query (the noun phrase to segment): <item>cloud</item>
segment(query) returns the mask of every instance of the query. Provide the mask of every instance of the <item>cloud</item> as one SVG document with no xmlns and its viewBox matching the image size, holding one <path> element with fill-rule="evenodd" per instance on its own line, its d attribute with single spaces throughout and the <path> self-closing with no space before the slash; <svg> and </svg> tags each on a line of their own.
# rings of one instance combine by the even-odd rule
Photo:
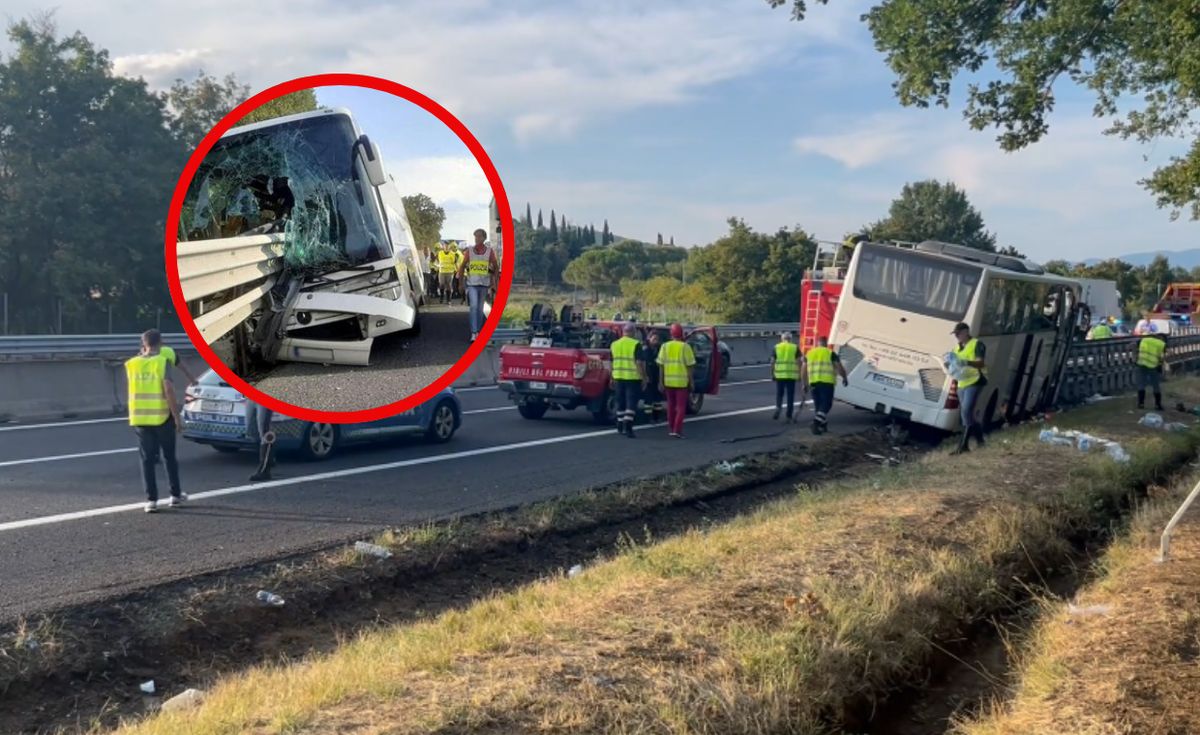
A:
<svg viewBox="0 0 1200 735">
<path fill-rule="evenodd" d="M 168 85 L 177 78 L 193 76 L 204 66 L 203 61 L 213 52 L 208 48 L 188 48 L 166 52 L 135 54 L 114 57 L 113 62 L 114 71 L 119 75 L 145 78 L 152 86 L 163 87 Z"/>
<path fill-rule="evenodd" d="M 793 149 L 800 153 L 820 155 L 838 162 L 850 169 L 856 169 L 903 155 L 911 149 L 916 133 L 915 127 L 892 115 L 883 114 L 873 116 L 870 121 L 849 132 L 798 136 L 793 141 Z"/>
<path fill-rule="evenodd" d="M 480 226 L 487 229 L 492 192 L 485 175 L 474 158 L 470 156 L 445 156 L 404 159 L 386 163 L 396 179 L 397 187 L 403 196 L 424 192 L 447 213 L 443 229 L 446 236 L 467 239 L 472 231 Z"/>
</svg>

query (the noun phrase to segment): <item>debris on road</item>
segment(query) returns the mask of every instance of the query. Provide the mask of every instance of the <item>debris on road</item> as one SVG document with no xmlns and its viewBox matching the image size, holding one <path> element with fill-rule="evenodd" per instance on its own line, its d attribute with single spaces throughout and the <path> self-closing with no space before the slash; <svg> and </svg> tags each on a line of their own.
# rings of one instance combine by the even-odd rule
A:
<svg viewBox="0 0 1200 735">
<path fill-rule="evenodd" d="M 1084 606 L 1077 606 L 1073 603 L 1068 603 L 1068 613 L 1073 616 L 1084 616 L 1107 615 L 1112 611 L 1112 606 L 1105 604 L 1099 604 Z"/>
<path fill-rule="evenodd" d="M 569 578 L 573 578 L 581 574 L 583 570 L 582 565 L 576 564 L 569 569 L 567 575 Z"/>
<path fill-rule="evenodd" d="M 888 457 L 884 455 L 869 453 L 865 453 L 866 458 L 879 462 L 882 466 L 887 467 L 897 466 L 900 464 L 900 460 L 895 457 Z"/>
<path fill-rule="evenodd" d="M 264 605 L 280 607 L 285 604 L 285 600 L 277 594 L 264 590 L 259 590 L 257 593 L 256 598 Z"/>
<path fill-rule="evenodd" d="M 154 680 L 149 680 L 140 684 L 140 689 L 143 693 L 148 694 L 154 694 L 156 690 Z"/>
<path fill-rule="evenodd" d="M 1090 405 L 1098 402 L 1110 400 L 1114 398 L 1114 396 L 1106 396 L 1098 393 L 1084 399 L 1085 403 Z"/>
<path fill-rule="evenodd" d="M 722 461 L 715 464 L 715 469 L 725 474 L 732 474 L 743 467 L 744 463 L 740 461 L 736 462 Z"/>
<path fill-rule="evenodd" d="M 189 688 L 183 692 L 165 701 L 161 706 L 162 711 L 167 712 L 187 709 L 195 707 L 202 703 L 205 695 L 203 691 L 192 688 Z"/>
<path fill-rule="evenodd" d="M 372 556 L 384 559 L 391 558 L 394 554 L 386 548 L 378 545 L 362 541 L 357 541 L 354 546 L 354 550 L 360 554 Z"/>
<path fill-rule="evenodd" d="M 1119 443 L 1110 440 L 1074 430 L 1061 431 L 1056 427 L 1042 430 L 1039 434 L 1039 440 L 1044 443 L 1066 446 L 1075 446 L 1082 452 L 1087 453 L 1098 447 L 1103 447 L 1108 456 L 1117 462 L 1124 463 L 1129 461 L 1129 455 Z"/>
</svg>

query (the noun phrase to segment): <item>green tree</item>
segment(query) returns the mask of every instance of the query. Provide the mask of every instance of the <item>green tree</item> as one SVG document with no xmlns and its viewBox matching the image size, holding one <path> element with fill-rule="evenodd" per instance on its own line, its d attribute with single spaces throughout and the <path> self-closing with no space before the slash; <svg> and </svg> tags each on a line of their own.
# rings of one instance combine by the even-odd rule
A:
<svg viewBox="0 0 1200 735">
<path fill-rule="evenodd" d="M 441 239 L 441 228 L 445 221 L 446 216 L 442 207 L 438 205 L 427 195 L 420 193 L 402 198 L 408 220 L 418 247 L 426 251 L 437 246 Z"/>
<path fill-rule="evenodd" d="M 60 37 L 49 15 L 11 23 L 6 30 L 13 51 L 0 59 L 0 290 L 9 295 L 11 331 L 35 333 L 55 330 L 60 299 L 64 316 L 64 331 L 106 331 L 108 309 L 114 309 L 114 329 L 132 330 L 155 324 L 159 307 L 168 303 L 161 244 L 169 198 L 184 158 L 184 148 L 171 134 L 164 98 L 149 91 L 143 81 L 114 76 L 109 56 L 80 33 Z"/>
<path fill-rule="evenodd" d="M 608 223 L 606 218 L 603 224 L 602 234 L 601 245 L 606 245 L 612 242 Z"/>
<path fill-rule="evenodd" d="M 238 121 L 235 125 L 245 125 L 294 114 L 318 110 L 318 104 L 314 89 L 304 89 L 272 100 L 254 109 Z"/>
<path fill-rule="evenodd" d="M 1043 268 L 1049 273 L 1065 276 L 1072 275 L 1073 266 L 1065 260 L 1057 259 L 1043 263 Z"/>
<path fill-rule="evenodd" d="M 740 219 L 732 218 L 728 221 L 730 230 L 726 236 L 705 247 L 692 250 L 687 266 L 690 286 L 694 282 L 702 286 L 708 297 L 706 306 L 732 322 L 796 322 L 799 317 L 799 294 L 803 268 L 799 265 L 812 262 L 816 244 L 801 228 L 779 230 L 773 235 L 756 233 Z"/>
<path fill-rule="evenodd" d="M 524 222 L 527 226 L 532 226 L 532 219 L 530 205 L 527 201 L 527 204 Z"/>
<path fill-rule="evenodd" d="M 594 249 L 586 252 L 567 264 L 563 272 L 563 280 L 567 283 L 587 289 L 593 293 L 594 298 L 598 300 L 602 292 L 612 293 L 619 290 L 621 282 L 629 278 L 628 260 L 620 254 L 608 249 Z"/>
<path fill-rule="evenodd" d="M 549 231 L 552 240 L 557 240 L 559 233 L 555 211 L 551 209 Z"/>
<path fill-rule="evenodd" d="M 249 87 L 238 82 L 232 73 L 221 79 L 209 76 L 202 69 L 190 83 L 178 78 L 166 95 L 169 108 L 173 114 L 170 126 L 173 133 L 190 151 L 196 147 L 204 136 L 227 114 L 250 95 Z"/>
<path fill-rule="evenodd" d="M 1173 138 L 1191 141 L 1189 149 L 1141 181 L 1161 207 L 1170 207 L 1172 219 L 1188 208 L 1193 219 L 1200 219 L 1200 120 L 1195 113 L 1200 103 L 1200 15 L 1194 2 L 1097 0 L 1012 0 L 1008 2 L 958 3 L 941 0 L 882 0 L 863 16 L 896 78 L 893 88 L 903 106 L 950 105 L 951 84 L 961 72 L 977 72 L 986 65 L 998 71 L 1000 79 L 968 85 L 964 115 L 973 129 L 997 128 L 1000 147 L 1009 152 L 1037 142 L 1049 131 L 1049 115 L 1055 105 L 1055 84 L 1063 78 L 1095 94 L 1094 115 L 1110 120 L 1106 134 L 1147 142 Z M 804 18 L 807 0 L 767 0 L 771 6 L 791 4 L 796 20 Z"/>
<path fill-rule="evenodd" d="M 900 195 L 890 206 L 888 217 L 868 227 L 872 238 L 879 240 L 921 241 L 934 240 L 952 243 L 990 252 L 995 252 L 995 236 L 985 230 L 982 216 L 970 203 L 965 193 L 950 182 L 944 184 L 934 179 L 905 184 Z"/>
</svg>

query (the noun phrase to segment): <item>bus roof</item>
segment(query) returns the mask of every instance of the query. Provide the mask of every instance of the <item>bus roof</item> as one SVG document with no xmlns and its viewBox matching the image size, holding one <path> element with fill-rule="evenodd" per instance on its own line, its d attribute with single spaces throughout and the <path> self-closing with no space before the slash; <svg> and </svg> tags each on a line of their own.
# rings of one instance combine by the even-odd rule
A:
<svg viewBox="0 0 1200 735">
<path fill-rule="evenodd" d="M 222 139 L 249 132 L 305 119 L 329 116 L 340 115 L 347 117 L 354 126 L 353 114 L 347 108 L 326 108 L 318 110 L 300 113 L 274 118 L 242 126 L 236 126 L 225 132 L 221 137 Z M 356 124 L 354 132 L 358 133 Z"/>
<path fill-rule="evenodd" d="M 995 276 L 1036 281 L 1078 284 L 1077 280 L 1044 271 L 1039 265 L 1029 260 L 982 251 L 978 251 L 978 256 L 967 247 L 936 241 L 926 241 L 913 245 L 886 242 L 867 242 L 862 244 L 880 247 L 891 247 L 928 258 L 977 267 L 982 272 Z M 1017 269 L 1017 264 L 1026 270 Z M 1008 261 L 1013 265 L 1005 265 Z"/>
</svg>

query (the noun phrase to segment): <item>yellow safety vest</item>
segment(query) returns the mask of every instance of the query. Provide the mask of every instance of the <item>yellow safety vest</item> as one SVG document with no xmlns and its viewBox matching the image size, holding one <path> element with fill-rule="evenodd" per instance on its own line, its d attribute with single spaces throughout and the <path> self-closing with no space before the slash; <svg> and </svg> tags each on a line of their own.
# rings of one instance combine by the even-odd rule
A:
<svg viewBox="0 0 1200 735">
<path fill-rule="evenodd" d="M 977 360 L 975 350 L 978 340 L 972 337 L 966 344 L 959 348 L 955 349 L 954 353 L 963 364 L 962 375 L 957 381 L 957 388 L 966 388 L 978 383 L 981 377 L 985 372 L 966 364 L 969 361 Z"/>
<path fill-rule="evenodd" d="M 473 248 L 469 252 L 469 258 L 466 269 L 467 279 L 467 284 L 475 286 L 486 286 L 490 285 L 490 264 L 491 248 L 485 248 L 484 254 L 476 253 Z"/>
<path fill-rule="evenodd" d="M 809 384 L 827 384 L 832 385 L 836 383 L 835 373 L 832 360 L 833 352 L 827 347 L 811 347 L 806 355 Z"/>
<path fill-rule="evenodd" d="M 447 251 L 443 250 L 438 253 L 438 267 L 439 273 L 450 274 L 454 273 L 457 268 L 457 257 L 455 253 L 451 251 Z"/>
<path fill-rule="evenodd" d="M 1164 342 L 1157 337 L 1149 336 L 1141 339 L 1139 343 L 1139 347 L 1137 365 L 1144 368 L 1155 369 L 1161 365 L 1165 351 L 1166 346 Z"/>
<path fill-rule="evenodd" d="M 671 340 L 661 347 L 658 355 L 657 362 L 662 367 L 663 385 L 668 388 L 688 388 L 688 367 L 695 365 L 695 357 L 691 347 L 685 341 Z"/>
<path fill-rule="evenodd" d="M 637 349 L 640 344 L 638 340 L 628 337 L 622 336 L 611 345 L 612 362 L 612 379 L 622 381 L 633 381 L 640 380 L 640 376 L 637 370 L 635 357 Z"/>
<path fill-rule="evenodd" d="M 133 426 L 158 426 L 164 424 L 170 416 L 169 406 L 164 391 L 164 383 L 167 367 L 167 358 L 159 354 L 151 356 L 139 356 L 129 359 L 125 364 L 128 388 L 129 423 Z"/>
<path fill-rule="evenodd" d="M 775 362 L 773 368 L 773 377 L 777 380 L 797 380 L 799 376 L 796 362 L 797 354 L 797 345 L 789 342 L 780 342 L 775 347 Z"/>
<path fill-rule="evenodd" d="M 1091 331 L 1090 338 L 1093 340 L 1112 338 L 1112 329 L 1107 325 L 1102 323 L 1095 326 Z"/>
</svg>

